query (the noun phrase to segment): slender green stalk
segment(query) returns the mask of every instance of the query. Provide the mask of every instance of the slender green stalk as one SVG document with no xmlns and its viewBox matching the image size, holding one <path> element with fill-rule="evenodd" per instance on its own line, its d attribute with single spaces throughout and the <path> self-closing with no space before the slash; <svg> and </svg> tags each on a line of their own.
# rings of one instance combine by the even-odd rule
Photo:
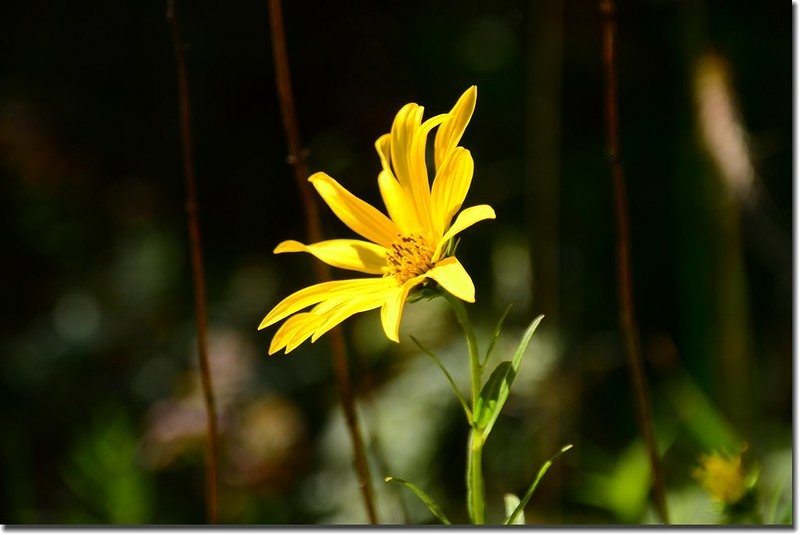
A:
<svg viewBox="0 0 800 535">
<path fill-rule="evenodd" d="M 443 524 L 450 525 L 451 523 L 439 506 L 424 491 L 414 484 L 406 480 L 391 476 L 387 476 L 383 479 L 387 482 L 397 482 L 409 489 L 416 495 Z"/>
<path fill-rule="evenodd" d="M 467 496 L 468 508 L 473 524 L 485 524 L 485 488 L 482 470 L 482 453 L 484 442 L 484 437 L 482 432 L 474 428 L 470 432 L 468 447 L 467 480 Z"/>
<path fill-rule="evenodd" d="M 451 386 L 452 389 L 463 409 L 469 425 L 473 425 L 473 415 L 466 402 L 457 384 L 440 359 L 431 351 L 421 344 L 417 338 L 411 335 L 411 339 L 418 347 L 421 350 L 429 356 L 440 369 L 446 377 Z"/>
<path fill-rule="evenodd" d="M 517 519 L 523 512 L 524 508 L 530 500 L 542 479 L 557 458 L 574 446 L 572 444 L 568 444 L 560 449 L 557 453 L 543 464 L 525 495 L 519 502 L 514 510 L 508 517 L 505 522 L 506 525 L 513 525 Z"/>
<path fill-rule="evenodd" d="M 473 417 L 468 447 L 466 481 L 467 489 L 467 504 L 471 521 L 475 524 L 485 524 L 485 490 L 482 469 L 482 453 L 485 437 L 482 431 L 477 428 Z M 447 293 L 443 292 L 445 298 L 453 309 L 466 337 L 469 353 L 472 394 L 472 415 L 476 414 L 478 401 L 481 390 L 482 368 L 476 338 L 466 309 L 462 301 Z"/>
<path fill-rule="evenodd" d="M 443 295 L 453 309 L 459 322 L 464 330 L 469 351 L 472 393 L 472 408 L 473 414 L 475 413 L 477 402 L 481 387 L 481 368 L 478 347 L 475 335 L 465 307 L 462 301 L 446 292 L 443 292 Z"/>
</svg>

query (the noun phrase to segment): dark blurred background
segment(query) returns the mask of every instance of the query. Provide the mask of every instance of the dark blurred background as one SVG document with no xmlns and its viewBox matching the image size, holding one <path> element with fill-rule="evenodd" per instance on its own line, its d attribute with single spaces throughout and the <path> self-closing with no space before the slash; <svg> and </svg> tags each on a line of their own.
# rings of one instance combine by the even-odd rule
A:
<svg viewBox="0 0 800 535">
<path fill-rule="evenodd" d="M 0 520 L 5 523 L 203 523 L 203 411 L 198 388 L 174 61 L 162 2 L 55 2 L 11 0 L 0 6 L 0 207 L 5 305 L 0 331 L 0 414 L 2 418 Z M 613 209 L 604 135 L 601 18 L 595 1 L 285 2 L 284 14 L 297 109 L 312 171 L 325 170 L 359 196 L 379 206 L 375 141 L 406 102 L 423 104 L 428 116 L 447 111 L 468 85 L 478 85 L 478 106 L 462 143 L 476 159 L 475 177 L 467 203 L 493 205 L 499 217 L 465 233 L 458 254 L 476 282 L 477 303 L 470 307 L 484 347 L 506 304 L 515 302 L 495 357 L 508 359 L 522 330 L 535 315 L 546 314 L 485 453 L 490 522 L 501 519 L 503 492 L 522 494 L 543 461 L 568 442 L 576 445 L 548 474 L 526 511 L 528 523 L 619 523 L 651 521 L 646 453 L 637 435 L 626 361 L 617 327 Z M 745 465 L 759 473 L 758 489 L 764 522 L 791 522 L 792 449 L 792 15 L 787 2 L 650 0 L 619 2 L 619 88 L 622 153 L 629 197 L 635 301 L 665 468 L 672 520 L 681 523 L 720 522 L 721 514 L 690 475 L 701 453 L 745 450 Z M 270 254 L 281 239 L 305 239 L 301 206 L 291 175 L 275 91 L 267 2 L 176 2 L 187 51 L 210 318 L 211 358 L 223 432 L 221 519 L 231 523 L 364 522 L 325 338 L 286 356 L 265 356 L 274 328 L 256 331 L 259 321 L 280 298 L 314 281 L 311 256 Z M 398 346 L 385 340 L 374 311 L 345 323 L 382 522 L 431 522 L 433 518 L 411 494 L 381 481 L 387 473 L 415 481 L 462 523 L 466 424 L 444 378 L 407 338 L 411 332 L 438 353 L 467 391 L 466 349 L 456 323 L 442 302 L 408 305 Z M 326 236 L 347 237 L 352 234 L 323 208 Z"/>
</svg>

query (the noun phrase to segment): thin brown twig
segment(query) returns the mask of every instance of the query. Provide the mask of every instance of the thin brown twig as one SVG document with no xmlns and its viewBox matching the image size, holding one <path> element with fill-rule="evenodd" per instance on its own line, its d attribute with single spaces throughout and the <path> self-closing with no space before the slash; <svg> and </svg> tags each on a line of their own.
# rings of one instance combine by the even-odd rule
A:
<svg viewBox="0 0 800 535">
<path fill-rule="evenodd" d="M 322 235 L 317 206 L 307 179 L 308 170 L 297 122 L 290 75 L 281 3 L 280 0 L 269 0 L 269 5 L 273 55 L 277 90 L 282 118 L 289 151 L 289 162 L 293 170 L 294 178 L 300 195 L 305 217 L 307 235 L 310 243 L 321 241 Z M 341 328 L 337 327 L 330 331 L 329 338 L 336 380 L 343 407 L 344 415 L 354 449 L 354 466 L 369 522 L 373 524 L 378 524 L 365 448 L 362 438 L 349 376 L 345 341 Z M 315 262 L 315 275 L 320 283 L 331 279 L 329 266 L 321 262 Z"/>
<path fill-rule="evenodd" d="M 218 443 L 216 409 L 209 364 L 207 334 L 207 319 L 204 270 L 202 260 L 202 247 L 194 170 L 192 141 L 191 136 L 191 116 L 188 77 L 185 58 L 174 7 L 174 0 L 167 0 L 166 17 L 171 29 L 171 37 L 175 55 L 179 98 L 181 138 L 185 185 L 187 218 L 190 243 L 197 333 L 198 355 L 204 403 L 207 417 L 207 441 L 205 459 L 206 483 L 206 505 L 207 519 L 209 523 L 218 523 Z"/>
<path fill-rule="evenodd" d="M 630 249 L 630 237 L 627 201 L 619 141 L 619 118 L 617 105 L 616 30 L 615 8 L 613 0 L 600 0 L 600 10 L 604 17 L 603 30 L 603 58 L 604 62 L 606 129 L 609 161 L 612 175 L 617 236 L 616 250 L 617 258 L 617 282 L 619 306 L 619 320 L 628 358 L 637 412 L 637 420 L 647 448 L 652 473 L 655 507 L 663 523 L 669 523 L 664 480 L 660 459 L 652 427 L 652 414 L 647 381 L 641 354 L 639 335 L 635 317 L 633 297 Z"/>
</svg>

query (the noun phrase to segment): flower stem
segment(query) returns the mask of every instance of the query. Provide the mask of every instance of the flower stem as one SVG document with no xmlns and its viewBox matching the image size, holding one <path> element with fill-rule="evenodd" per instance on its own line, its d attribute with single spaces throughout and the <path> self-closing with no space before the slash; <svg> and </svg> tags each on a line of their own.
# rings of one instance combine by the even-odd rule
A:
<svg viewBox="0 0 800 535">
<path fill-rule="evenodd" d="M 482 453 L 485 437 L 482 431 L 478 429 L 473 417 L 468 445 L 466 480 L 467 490 L 467 506 L 471 521 L 475 524 L 485 524 L 485 490 L 482 469 Z M 465 306 L 461 300 L 444 291 L 443 295 L 454 311 L 456 316 L 464 331 L 466 337 L 469 353 L 472 394 L 472 415 L 476 414 L 478 401 L 481 389 L 482 377 L 482 368 L 475 334 Z"/>
<path fill-rule="evenodd" d="M 467 482 L 467 503 L 472 522 L 475 524 L 485 524 L 485 488 L 482 471 L 482 454 L 484 439 L 482 432 L 473 427 L 470 433 L 468 445 Z"/>
<path fill-rule="evenodd" d="M 478 397 L 481 387 L 481 377 L 482 373 L 478 348 L 476 338 L 466 309 L 462 301 L 443 290 L 443 295 L 454 311 L 459 322 L 464 330 L 469 351 L 472 393 L 472 410 L 474 415 L 476 409 Z"/>
</svg>

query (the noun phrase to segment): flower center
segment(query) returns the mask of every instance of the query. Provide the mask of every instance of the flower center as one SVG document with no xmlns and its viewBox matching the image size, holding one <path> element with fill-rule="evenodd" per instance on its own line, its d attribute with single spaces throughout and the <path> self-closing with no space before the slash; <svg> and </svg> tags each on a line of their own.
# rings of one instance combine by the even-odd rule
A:
<svg viewBox="0 0 800 535">
<path fill-rule="evenodd" d="M 412 278 L 423 274 L 433 267 L 431 260 L 433 249 L 425 238 L 417 233 L 407 235 L 400 235 L 391 245 L 391 250 L 387 255 L 387 266 L 385 270 L 385 276 L 394 276 L 401 284 Z"/>
</svg>

